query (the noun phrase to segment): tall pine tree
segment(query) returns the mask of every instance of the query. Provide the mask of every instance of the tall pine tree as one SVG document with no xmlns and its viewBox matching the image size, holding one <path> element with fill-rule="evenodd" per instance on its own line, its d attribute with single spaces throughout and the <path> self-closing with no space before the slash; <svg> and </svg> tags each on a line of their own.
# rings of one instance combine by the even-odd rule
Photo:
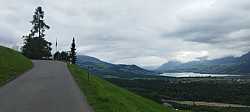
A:
<svg viewBox="0 0 250 112">
<path fill-rule="evenodd" d="M 24 40 L 24 45 L 22 48 L 22 53 L 26 56 L 32 59 L 44 59 L 44 58 L 48 59 L 51 55 L 51 43 L 44 39 L 45 35 L 44 32 L 50 28 L 44 21 L 44 12 L 42 9 L 42 7 L 37 7 L 35 11 L 33 16 L 33 20 L 31 21 L 32 27 L 32 28 L 27 36 L 23 36 Z"/>
<path fill-rule="evenodd" d="M 73 38 L 71 46 L 71 50 L 70 55 L 71 63 L 74 64 L 75 64 L 77 59 L 76 54 L 76 50 L 75 46 L 76 48 L 75 43 L 75 39 Z"/>
</svg>

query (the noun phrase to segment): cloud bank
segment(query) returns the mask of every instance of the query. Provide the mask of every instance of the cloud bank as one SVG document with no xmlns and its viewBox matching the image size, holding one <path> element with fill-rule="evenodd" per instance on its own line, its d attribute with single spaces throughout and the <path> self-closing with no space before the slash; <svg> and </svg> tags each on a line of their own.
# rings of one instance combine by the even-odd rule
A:
<svg viewBox="0 0 250 112">
<path fill-rule="evenodd" d="M 170 60 L 176 60 L 184 62 L 201 59 L 202 58 L 213 59 L 228 56 L 239 56 L 250 51 L 250 2 L 246 0 L 158 0 L 111 0 L 107 1 L 99 0 L 10 0 L 6 1 L 0 0 L 0 44 L 5 45 L 22 46 L 22 41 L 21 36 L 28 33 L 30 29 L 30 23 L 34 9 L 38 6 L 42 6 L 45 12 L 46 22 L 52 27 L 47 33 L 46 39 L 54 43 L 57 37 L 60 50 L 68 50 L 73 36 L 76 37 L 78 54 L 94 56 L 106 61 L 114 63 L 136 64 L 142 66 L 158 66 Z"/>
</svg>

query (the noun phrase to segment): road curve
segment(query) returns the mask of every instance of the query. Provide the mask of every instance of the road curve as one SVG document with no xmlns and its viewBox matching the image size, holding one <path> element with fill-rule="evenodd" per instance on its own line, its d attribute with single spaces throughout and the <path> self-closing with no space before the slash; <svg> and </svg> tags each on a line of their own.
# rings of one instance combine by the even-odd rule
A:
<svg viewBox="0 0 250 112">
<path fill-rule="evenodd" d="M 34 67 L 30 70 L 4 86 L 0 88 L 0 112 L 94 112 L 89 105 L 88 105 L 84 96 L 81 92 L 77 85 L 74 81 L 65 63 L 61 62 L 51 61 L 46 61 L 36 60 L 33 61 Z"/>
</svg>

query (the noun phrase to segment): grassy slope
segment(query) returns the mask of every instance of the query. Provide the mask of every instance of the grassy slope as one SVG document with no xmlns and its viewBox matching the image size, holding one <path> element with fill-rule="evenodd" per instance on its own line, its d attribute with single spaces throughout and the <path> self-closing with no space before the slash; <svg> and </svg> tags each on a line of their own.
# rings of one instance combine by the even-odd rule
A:
<svg viewBox="0 0 250 112">
<path fill-rule="evenodd" d="M 18 52 L 8 48 L 0 46 L 0 86 L 1 86 L 25 71 L 31 68 L 32 66 L 32 62 L 28 59 L 22 55 Z"/>
<path fill-rule="evenodd" d="M 85 70 L 80 69 L 78 66 L 74 65 L 68 65 L 69 68 L 72 74 L 82 91 L 84 91 L 84 92 L 87 97 L 87 99 L 91 106 L 94 108 L 95 112 L 178 112 L 174 110 L 175 109 L 165 107 L 150 100 L 134 94 L 126 90 L 116 86 L 108 82 L 97 77 L 93 76 L 90 77 L 90 81 L 88 81 L 87 76 L 87 71 Z"/>
</svg>

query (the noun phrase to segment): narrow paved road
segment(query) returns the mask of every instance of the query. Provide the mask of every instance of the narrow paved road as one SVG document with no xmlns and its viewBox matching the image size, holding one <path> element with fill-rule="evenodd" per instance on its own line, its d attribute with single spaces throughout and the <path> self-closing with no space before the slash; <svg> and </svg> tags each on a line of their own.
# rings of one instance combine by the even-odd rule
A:
<svg viewBox="0 0 250 112">
<path fill-rule="evenodd" d="M 61 62 L 47 61 L 33 61 L 34 65 L 33 69 L 32 69 L 6 85 L 0 88 L 0 112 L 92 112 L 92 110 L 86 102 L 84 95 L 80 91 L 80 90 L 74 81 L 70 73 L 67 68 L 66 64 Z"/>
</svg>

